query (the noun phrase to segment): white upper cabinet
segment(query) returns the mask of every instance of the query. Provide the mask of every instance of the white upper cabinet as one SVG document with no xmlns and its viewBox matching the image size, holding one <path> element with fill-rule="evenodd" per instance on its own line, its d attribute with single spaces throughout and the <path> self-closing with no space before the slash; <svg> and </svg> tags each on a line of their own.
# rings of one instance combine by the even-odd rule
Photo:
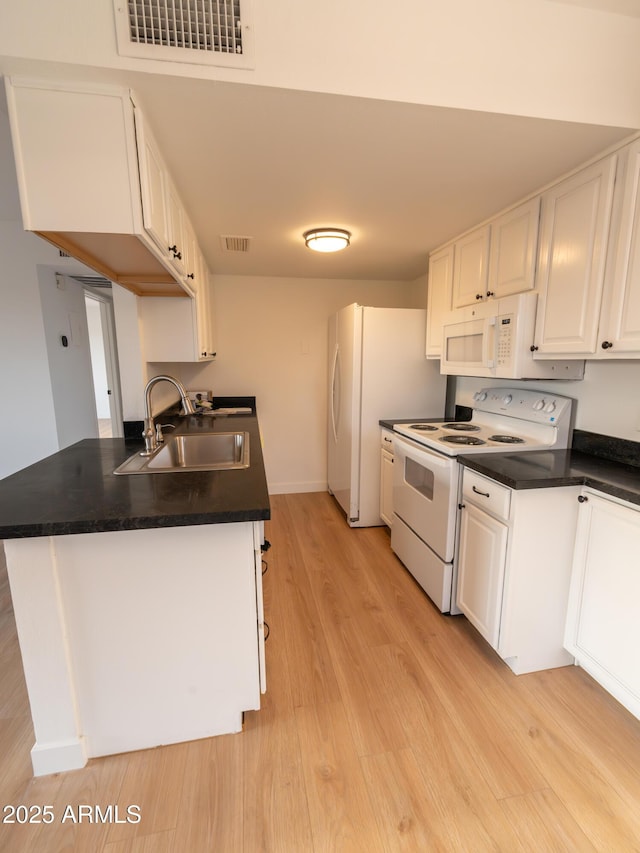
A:
<svg viewBox="0 0 640 853">
<path fill-rule="evenodd" d="M 135 121 L 143 216 L 143 225 L 146 231 L 154 241 L 161 252 L 166 252 L 168 245 L 168 228 L 167 189 L 166 185 L 167 173 L 162 156 L 149 128 L 140 110 L 135 109 Z"/>
<path fill-rule="evenodd" d="M 487 298 L 497 298 L 527 291 L 535 287 L 536 260 L 540 206 L 540 198 L 536 197 L 504 214 L 491 222 L 491 233 Z"/>
<path fill-rule="evenodd" d="M 429 259 L 428 287 L 427 298 L 427 320 L 426 353 L 427 358 L 440 358 L 442 346 L 442 332 L 444 316 L 451 310 L 453 273 L 454 246 L 450 245 L 439 251 L 433 253 Z"/>
<path fill-rule="evenodd" d="M 154 138 L 130 91 L 123 87 L 75 84 L 55 84 L 48 81 L 14 78 L 6 80 L 7 98 L 24 226 L 108 278 L 139 295 L 180 295 L 192 291 L 185 276 L 184 211 Z"/>
<path fill-rule="evenodd" d="M 458 308 L 472 304 L 486 298 L 488 278 L 490 226 L 485 225 L 465 235 L 455 242 L 454 251 L 453 285 L 452 308 Z"/>
<path fill-rule="evenodd" d="M 611 155 L 559 183 L 543 194 L 542 204 L 538 282 L 540 292 L 536 322 L 535 345 L 539 355 L 586 357 L 596 353 L 614 189 L 616 173 L 617 155 Z"/>
<path fill-rule="evenodd" d="M 616 237 L 611 239 L 604 294 L 603 307 L 597 345 L 597 354 L 602 358 L 638 357 L 640 353 L 640 139 L 626 148 L 620 155 L 621 166 L 624 170 L 624 178 L 616 188 L 616 214 L 619 224 Z"/>
</svg>

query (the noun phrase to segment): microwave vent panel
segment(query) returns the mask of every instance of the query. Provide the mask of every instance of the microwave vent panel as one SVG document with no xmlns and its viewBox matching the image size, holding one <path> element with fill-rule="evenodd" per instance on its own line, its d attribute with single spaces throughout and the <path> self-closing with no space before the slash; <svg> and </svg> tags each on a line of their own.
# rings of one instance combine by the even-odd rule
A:
<svg viewBox="0 0 640 853">
<path fill-rule="evenodd" d="M 252 67 L 252 27 L 250 23 L 250 0 L 114 0 L 118 51 L 121 55 L 156 60 L 246 68 Z"/>
</svg>

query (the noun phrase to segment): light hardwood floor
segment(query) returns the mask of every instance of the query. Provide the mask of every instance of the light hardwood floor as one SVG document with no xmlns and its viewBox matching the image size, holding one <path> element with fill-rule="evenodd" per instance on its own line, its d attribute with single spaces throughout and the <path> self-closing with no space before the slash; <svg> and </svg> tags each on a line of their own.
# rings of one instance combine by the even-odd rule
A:
<svg viewBox="0 0 640 853">
<path fill-rule="evenodd" d="M 572 667 L 515 677 L 462 617 L 442 617 L 391 553 L 386 528 L 350 530 L 332 498 L 325 494 L 274 496 L 266 536 L 272 543 L 264 583 L 270 635 L 267 645 L 268 689 L 262 711 L 246 715 L 244 733 L 95 760 L 82 770 L 32 780 L 29 753 L 33 737 L 5 573 L 0 590 L 0 784 L 2 805 L 52 805 L 56 820 L 50 825 L 0 825 L 0 851 L 78 851 L 90 853 L 226 853 L 350 851 L 430 851 L 536 851 L 613 851 L 640 851 L 640 724 L 579 669 Z M 141 823 L 76 824 L 60 821 L 66 806 L 119 804 L 121 820 L 130 804 L 141 807 Z"/>
</svg>

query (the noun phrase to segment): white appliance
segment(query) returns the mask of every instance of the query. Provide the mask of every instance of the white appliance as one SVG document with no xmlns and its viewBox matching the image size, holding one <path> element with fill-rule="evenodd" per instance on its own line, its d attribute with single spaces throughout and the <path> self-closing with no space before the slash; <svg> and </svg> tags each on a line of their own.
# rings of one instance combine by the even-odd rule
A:
<svg viewBox="0 0 640 853">
<path fill-rule="evenodd" d="M 443 329 L 443 340 L 441 370 L 442 374 L 518 379 L 582 379 L 584 374 L 584 361 L 577 360 L 534 360 L 534 331 L 536 311 L 537 293 L 530 292 L 504 297 L 452 312 L 447 316 Z"/>
<path fill-rule="evenodd" d="M 345 512 L 350 527 L 382 526 L 379 501 L 380 475 L 380 420 L 389 417 L 407 418 L 419 415 L 430 418 L 443 417 L 445 406 L 446 378 L 438 372 L 437 362 L 428 361 L 425 354 L 426 310 L 418 309 L 364 307 L 354 303 L 340 310 L 329 321 L 329 407 L 328 440 L 328 488 Z"/>
<path fill-rule="evenodd" d="M 458 507 L 459 469 L 457 458 L 460 454 L 561 449 L 570 446 L 573 426 L 573 401 L 569 398 L 541 391 L 507 388 L 490 388 L 476 392 L 471 420 L 445 423 L 394 423 L 394 467 L 393 494 L 394 522 L 391 534 L 391 548 L 442 612 L 461 613 L 455 602 L 456 575 L 455 558 Z"/>
</svg>

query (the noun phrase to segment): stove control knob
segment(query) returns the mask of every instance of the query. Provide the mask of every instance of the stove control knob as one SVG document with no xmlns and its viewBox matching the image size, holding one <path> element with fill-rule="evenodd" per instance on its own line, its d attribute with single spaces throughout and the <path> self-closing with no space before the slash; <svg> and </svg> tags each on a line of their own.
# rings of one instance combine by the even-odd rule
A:
<svg viewBox="0 0 640 853">
<path fill-rule="evenodd" d="M 485 391 L 479 391 L 474 393 L 473 397 L 475 401 L 481 402 L 487 399 L 487 392 Z"/>
<path fill-rule="evenodd" d="M 544 410 L 545 413 L 551 413 L 555 411 L 556 407 L 556 406 L 555 402 L 551 401 L 545 405 Z"/>
<path fill-rule="evenodd" d="M 532 407 L 535 411 L 539 411 L 543 409 L 545 405 L 546 404 L 544 399 L 540 398 L 534 402 Z"/>
<path fill-rule="evenodd" d="M 505 405 L 509 405 L 512 402 L 513 398 L 511 394 L 508 394 L 503 397 L 502 401 Z"/>
</svg>

